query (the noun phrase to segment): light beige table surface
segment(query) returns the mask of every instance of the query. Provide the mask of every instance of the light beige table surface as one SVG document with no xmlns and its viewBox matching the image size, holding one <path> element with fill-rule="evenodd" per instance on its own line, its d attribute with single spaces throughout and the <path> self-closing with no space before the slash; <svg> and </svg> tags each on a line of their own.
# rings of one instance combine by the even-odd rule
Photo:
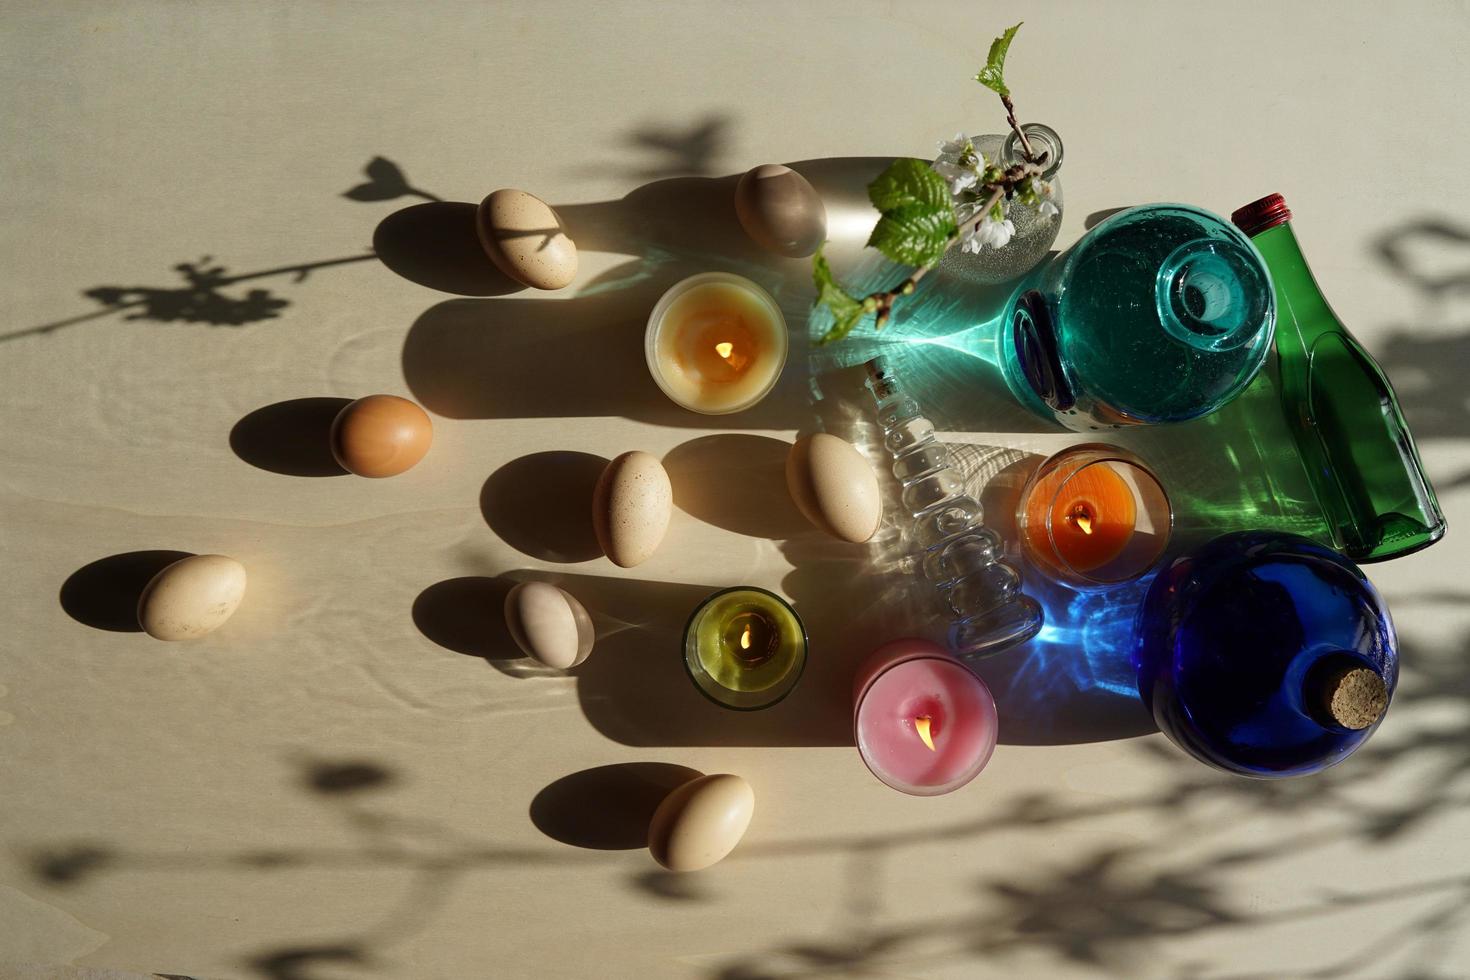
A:
<svg viewBox="0 0 1470 980">
<path fill-rule="evenodd" d="M 1470 194 L 1465 89 L 1470 17 L 1465 3 L 1186 4 L 760 3 L 36 3 L 5 3 L 0 22 L 0 530 L 4 635 L 0 666 L 0 957 L 5 975 L 70 976 L 65 966 L 225 977 L 1081 977 L 1453 977 L 1470 975 L 1470 699 L 1463 530 L 1470 522 Z M 757 411 L 725 420 L 684 415 L 661 398 L 642 367 L 641 321 L 662 287 L 692 268 L 745 269 L 775 287 L 801 327 L 805 267 L 731 246 L 728 182 L 659 180 L 733 175 L 763 161 L 801 161 L 832 204 L 837 245 L 862 234 L 862 212 L 841 206 L 889 156 L 931 154 L 937 137 L 1003 126 L 996 100 L 969 80 L 991 36 L 1024 15 L 1008 71 L 1021 113 L 1064 134 L 1065 247 L 1093 212 L 1153 200 L 1186 200 L 1222 212 L 1276 189 L 1287 194 L 1312 265 L 1339 312 L 1395 376 L 1453 529 L 1433 550 L 1370 571 L 1395 611 L 1405 661 L 1398 701 L 1363 752 L 1320 778 L 1262 784 L 1207 771 L 1149 729 L 1136 704 L 1108 690 L 1064 639 L 987 666 L 1006 711 L 1001 748 L 975 784 L 944 799 L 909 799 L 878 784 L 844 740 L 851 663 L 913 610 L 893 526 L 868 550 L 825 543 L 793 513 L 778 477 L 784 442 L 817 425 L 858 433 L 864 407 L 799 343 L 781 391 Z M 797 696 L 771 712 L 734 718 L 702 702 L 680 672 L 674 642 L 701 593 L 740 581 L 784 590 L 808 620 L 814 663 Z M 756 789 L 756 818 L 740 850 L 709 873 L 669 877 L 637 846 L 640 816 L 679 767 L 744 774 Z M 561 207 L 584 251 L 579 279 L 561 294 L 506 293 L 475 255 L 465 206 L 498 186 L 523 186 Z M 144 551 L 226 552 L 249 567 L 250 594 L 228 627 L 203 641 L 169 646 L 122 628 Z M 587 534 L 586 488 L 600 460 L 637 447 L 665 457 L 679 502 L 663 549 L 626 572 L 597 556 Z M 387 482 L 320 474 L 322 421 L 338 400 L 381 391 L 417 397 L 435 415 L 435 446 L 422 466 Z M 513 658 L 495 608 L 507 580 L 554 575 L 597 613 L 600 646 L 578 676 L 543 676 Z M 1019 452 L 970 455 L 976 476 L 1075 442 L 947 377 L 929 392 L 954 440 Z M 1162 465 L 1207 474 L 1225 464 L 1205 437 L 1179 440 Z"/>
</svg>

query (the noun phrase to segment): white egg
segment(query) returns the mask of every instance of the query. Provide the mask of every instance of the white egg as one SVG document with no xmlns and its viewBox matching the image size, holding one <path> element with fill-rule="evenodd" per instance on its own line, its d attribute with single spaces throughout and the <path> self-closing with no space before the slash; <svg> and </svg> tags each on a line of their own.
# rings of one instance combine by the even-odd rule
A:
<svg viewBox="0 0 1470 980">
<path fill-rule="evenodd" d="M 650 824 L 649 845 L 652 856 L 663 867 L 676 872 L 696 871 L 711 866 L 726 857 L 739 844 L 751 822 L 754 806 L 754 792 L 746 779 L 730 774 L 712 774 L 693 780 L 673 790 L 660 804 Z"/>
<path fill-rule="evenodd" d="M 582 604 L 567 592 L 548 583 L 526 582 L 512 587 L 504 603 L 505 622 L 514 640 L 526 655 L 550 667 L 568 670 L 584 662 L 590 654 L 595 638 L 595 630 L 591 618 Z"/>
<path fill-rule="evenodd" d="M 538 197 L 522 190 L 502 189 L 487 196 L 478 207 L 476 225 L 482 247 L 495 265 L 508 276 L 524 285 L 547 290 L 561 289 L 574 280 L 578 266 L 578 251 L 556 211 Z"/>
<path fill-rule="evenodd" d="M 817 528 L 840 539 L 855 543 L 867 542 L 876 531 L 881 518 L 882 504 L 877 476 L 869 462 L 849 443 L 829 433 L 819 433 L 799 439 L 789 452 L 785 471 L 789 491 L 799 510 Z"/>
<path fill-rule="evenodd" d="M 600 476 L 594 492 L 593 513 L 594 529 L 599 542 L 608 558 L 620 567 L 632 567 L 645 561 L 656 551 L 666 532 L 672 509 L 672 487 L 667 473 L 658 459 L 646 452 L 632 451 L 621 455 L 611 461 Z"/>
<path fill-rule="evenodd" d="M 246 587 L 246 571 L 239 562 L 223 555 L 208 554 L 190 556 L 167 566 L 151 580 L 141 595 L 138 608 L 139 625 L 150 635 L 161 640 L 185 640 L 204 636 L 219 628 L 232 616 L 242 601 Z"/>
</svg>

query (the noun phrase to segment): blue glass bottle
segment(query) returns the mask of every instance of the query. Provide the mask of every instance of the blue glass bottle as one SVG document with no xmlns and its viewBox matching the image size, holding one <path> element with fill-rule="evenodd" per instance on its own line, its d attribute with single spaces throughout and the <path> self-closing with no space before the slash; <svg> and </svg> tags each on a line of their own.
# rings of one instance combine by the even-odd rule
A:
<svg viewBox="0 0 1470 980">
<path fill-rule="evenodd" d="M 1135 628 L 1134 661 L 1140 692 L 1160 728 L 1178 745 L 1207 764 L 1242 775 L 1270 778 L 1312 773 L 1339 762 L 1363 744 L 1381 720 L 1397 683 L 1398 664 L 1395 632 L 1383 600 L 1354 563 L 1304 537 L 1276 532 L 1250 531 L 1223 535 L 1173 562 L 1158 575 L 1142 602 Z"/>
</svg>

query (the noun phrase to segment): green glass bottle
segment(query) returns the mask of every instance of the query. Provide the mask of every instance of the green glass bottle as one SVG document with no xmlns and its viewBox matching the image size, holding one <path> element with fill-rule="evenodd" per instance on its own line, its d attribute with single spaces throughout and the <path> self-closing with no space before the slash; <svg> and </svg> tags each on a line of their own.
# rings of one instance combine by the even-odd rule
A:
<svg viewBox="0 0 1470 980">
<path fill-rule="evenodd" d="M 1280 194 L 1273 194 L 1237 210 L 1231 219 L 1246 233 L 1264 258 L 1274 284 L 1277 309 L 1276 344 L 1283 411 L 1338 552 L 1358 562 L 1386 560 L 1424 548 L 1443 536 L 1446 524 L 1391 386 L 1381 368 L 1336 317 L 1318 288 L 1289 223 L 1291 214 Z"/>
</svg>

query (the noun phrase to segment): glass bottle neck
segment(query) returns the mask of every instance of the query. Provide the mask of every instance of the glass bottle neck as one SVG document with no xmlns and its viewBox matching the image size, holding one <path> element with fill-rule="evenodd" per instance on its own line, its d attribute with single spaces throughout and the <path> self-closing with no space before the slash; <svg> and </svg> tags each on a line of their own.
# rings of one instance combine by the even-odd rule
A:
<svg viewBox="0 0 1470 980">
<path fill-rule="evenodd" d="M 1316 337 L 1324 333 L 1340 331 L 1342 327 L 1328 305 L 1312 274 L 1289 222 L 1284 222 L 1255 235 L 1251 240 L 1265 260 L 1273 279 L 1278 309 L 1277 342 L 1280 351 L 1283 341 L 1289 346 L 1295 339 L 1307 346 Z"/>
</svg>

